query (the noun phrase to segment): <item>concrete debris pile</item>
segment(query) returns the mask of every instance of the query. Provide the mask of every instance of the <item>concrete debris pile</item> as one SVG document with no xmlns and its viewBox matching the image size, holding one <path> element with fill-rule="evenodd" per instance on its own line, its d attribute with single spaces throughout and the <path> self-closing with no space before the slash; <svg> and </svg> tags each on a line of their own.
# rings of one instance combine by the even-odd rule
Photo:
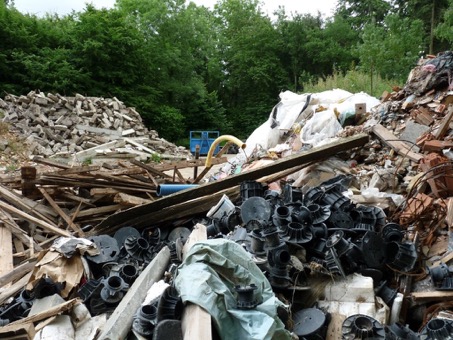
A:
<svg viewBox="0 0 453 340">
<path fill-rule="evenodd" d="M 383 94 L 381 100 L 340 90 L 301 95 L 285 92 L 265 123 L 255 130 L 237 156 L 212 177 L 218 180 L 199 184 L 206 170 L 192 180 L 183 177 L 180 168 L 201 166 L 200 160 L 144 164 L 137 160 L 120 162 L 115 169 L 110 165 L 73 167 L 42 159 L 38 160 L 59 170 L 43 172 L 24 167 L 22 175 L 16 178 L 4 177 L 0 189 L 0 230 L 6 255 L 0 258 L 0 338 L 46 339 L 57 334 L 68 334 L 67 339 L 107 339 L 212 339 L 447 339 L 453 337 L 453 240 L 451 230 L 453 223 L 453 168 L 450 149 L 453 142 L 452 52 L 446 52 L 421 62 L 411 73 L 405 86 Z M 167 184 L 174 186 L 163 198 L 155 195 Z"/>
<path fill-rule="evenodd" d="M 143 123 L 139 113 L 133 108 L 127 107 L 116 98 L 106 98 L 86 97 L 78 94 L 74 97 L 67 97 L 57 94 L 37 92 L 32 91 L 26 95 L 16 96 L 8 93 L 4 100 L 0 99 L 0 106 L 2 121 L 9 124 L 17 133 L 23 137 L 27 146 L 27 150 L 31 155 L 64 159 L 81 163 L 100 154 L 112 157 L 119 154 L 128 154 L 134 157 L 149 157 L 154 154 L 164 157 L 177 156 L 184 159 L 192 156 L 190 152 L 159 137 L 155 130 L 149 131 Z M 1 146 L 3 152 L 8 152 L 8 145 Z M 94 151 L 87 154 L 87 150 Z"/>
</svg>

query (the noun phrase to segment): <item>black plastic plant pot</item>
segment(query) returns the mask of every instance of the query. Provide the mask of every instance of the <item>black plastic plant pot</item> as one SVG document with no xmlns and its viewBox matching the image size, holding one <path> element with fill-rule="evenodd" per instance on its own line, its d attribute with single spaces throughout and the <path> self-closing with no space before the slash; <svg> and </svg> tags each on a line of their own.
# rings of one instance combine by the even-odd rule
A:
<svg viewBox="0 0 453 340">
<path fill-rule="evenodd" d="M 346 229 L 350 229 L 354 227 L 354 223 L 352 218 L 349 213 L 339 210 L 337 210 L 332 212 L 327 222 L 328 223 L 330 227 L 335 228 Z"/>
<path fill-rule="evenodd" d="M 123 297 L 129 286 L 120 276 L 113 275 L 103 280 L 103 287 L 100 293 L 100 298 L 108 305 L 114 305 L 118 304 Z"/>
<path fill-rule="evenodd" d="M 319 239 L 319 238 L 326 239 L 328 238 L 328 229 L 326 224 L 324 223 L 318 223 L 320 224 L 311 225 L 310 228 L 313 234 L 313 237 Z"/>
<path fill-rule="evenodd" d="M 313 340 L 321 340 L 325 339 L 328 323 L 328 316 L 321 310 L 317 308 L 305 308 L 295 313 L 293 317 L 294 327 L 293 331 L 300 339 Z"/>
<path fill-rule="evenodd" d="M 264 188 L 262 184 L 258 182 L 252 180 L 250 181 L 243 181 L 240 185 L 240 191 L 242 202 L 244 202 L 250 198 L 253 197 L 263 197 L 264 192 Z"/>
<path fill-rule="evenodd" d="M 325 222 L 329 219 L 331 213 L 330 208 L 329 206 L 322 206 L 318 204 L 311 204 L 307 206 L 311 214 L 312 222 L 313 224 L 317 224 Z"/>
<path fill-rule="evenodd" d="M 119 248 L 123 247 L 124 242 L 127 238 L 128 237 L 132 236 L 139 237 L 141 236 L 139 231 L 136 229 L 132 227 L 122 227 L 115 232 L 114 237 L 116 240 Z"/>
<path fill-rule="evenodd" d="M 391 307 L 395 298 L 396 298 L 398 291 L 389 287 L 388 286 L 386 281 L 383 281 L 375 290 L 375 294 L 380 297 L 381 297 L 384 302 L 387 306 Z"/>
<path fill-rule="evenodd" d="M 405 243 L 391 242 L 386 245 L 386 262 L 393 268 L 400 271 L 406 272 L 410 272 L 414 267 L 417 260 L 418 256 L 415 244 L 411 243 Z"/>
<path fill-rule="evenodd" d="M 132 325 L 132 329 L 138 334 L 146 338 L 150 338 L 153 333 L 155 327 L 157 323 L 157 310 L 156 306 L 152 305 L 144 305 L 139 308 L 136 313 L 134 317 Z"/>
<path fill-rule="evenodd" d="M 310 189 L 305 193 L 304 200 L 304 204 L 306 205 L 315 204 L 313 203 L 319 204 L 323 195 L 324 195 L 324 191 L 322 188 L 318 187 L 315 187 Z"/>
<path fill-rule="evenodd" d="M 170 286 L 165 289 L 165 290 L 158 302 L 157 311 L 157 321 L 159 322 L 163 320 L 180 320 L 182 316 L 183 307 L 183 303 L 179 294 L 177 290 L 174 287 Z"/>
<path fill-rule="evenodd" d="M 116 239 L 108 235 L 101 235 L 97 236 L 93 236 L 88 239 L 95 243 L 100 253 L 97 255 L 89 256 L 91 255 L 85 255 L 87 259 L 97 264 L 103 264 L 109 262 L 116 262 L 119 256 L 119 248 L 118 243 Z"/>
<path fill-rule="evenodd" d="M 240 209 L 241 213 L 241 217 L 244 224 L 246 224 L 251 220 L 269 221 L 272 213 L 271 206 L 268 201 L 261 197 L 250 197 L 247 201 L 243 202 Z"/>
<path fill-rule="evenodd" d="M 269 265 L 272 267 L 287 268 L 285 267 L 289 264 L 291 257 L 287 245 L 283 242 L 281 242 L 279 246 L 267 249 L 267 257 Z"/>
<path fill-rule="evenodd" d="M 77 293 L 77 294 L 83 301 L 85 303 L 93 296 L 99 296 L 100 292 L 103 287 L 102 283 L 103 279 L 101 278 L 99 279 L 92 279 L 88 281 L 82 286 L 80 288 Z"/>
<path fill-rule="evenodd" d="M 323 196 L 321 200 L 321 204 L 330 206 L 332 211 L 340 210 L 344 211 L 348 210 L 351 204 L 351 203 L 350 199 L 345 196 L 340 192 L 335 191 L 337 190 L 331 190 L 333 191 L 326 192 Z"/>
<path fill-rule="evenodd" d="M 449 267 L 444 263 L 439 264 L 441 265 L 429 267 L 428 270 L 431 279 L 435 285 L 437 285 L 441 284 L 444 280 L 450 276 L 450 274 Z"/>
<path fill-rule="evenodd" d="M 402 242 L 404 235 L 399 224 L 395 223 L 388 223 L 382 228 L 381 233 L 383 238 L 385 242 L 389 243 L 390 242 L 398 242 L 398 243 Z"/>
<path fill-rule="evenodd" d="M 264 256 L 266 255 L 265 246 L 265 239 L 263 238 L 260 230 L 253 230 L 249 235 L 251 240 L 249 252 L 257 256 Z"/>
<path fill-rule="evenodd" d="M 139 270 L 138 266 L 131 264 L 126 264 L 121 267 L 119 274 L 119 276 L 129 285 L 131 285 L 139 275 Z"/>
<path fill-rule="evenodd" d="M 237 293 L 237 309 L 247 310 L 252 309 L 253 309 L 259 304 L 258 299 L 255 299 L 254 295 L 256 289 L 257 291 L 257 287 L 254 283 L 253 284 L 243 286 L 239 285 L 235 286 L 235 290 Z"/>
<path fill-rule="evenodd" d="M 451 320 L 438 318 L 434 318 L 429 321 L 420 333 L 420 339 L 427 340 L 449 340 L 453 338 L 453 321 Z"/>
<path fill-rule="evenodd" d="M 354 222 L 354 229 L 363 230 L 375 230 L 376 219 L 375 213 L 373 207 L 359 206 L 351 210 L 350 214 Z"/>
<path fill-rule="evenodd" d="M 145 238 L 141 237 L 137 238 L 138 237 L 131 236 L 126 239 L 124 243 L 124 247 L 130 257 L 141 262 L 145 262 L 146 263 L 151 261 L 153 256 L 152 248 L 149 243 Z"/>
<path fill-rule="evenodd" d="M 386 338 L 384 339 L 389 340 L 417 340 L 419 339 L 419 335 L 406 326 L 403 325 L 399 323 L 394 323 L 390 325 L 385 327 Z"/>
<path fill-rule="evenodd" d="M 326 252 L 325 259 L 326 267 L 329 272 L 334 275 L 341 275 L 342 277 L 346 277 L 346 272 L 336 251 L 335 248 L 329 248 Z"/>
<path fill-rule="evenodd" d="M 379 233 L 372 231 L 367 231 L 358 244 L 362 252 L 363 256 L 363 260 L 368 267 L 373 268 L 380 268 L 384 265 L 386 257 L 385 247 L 385 243 Z"/>
<path fill-rule="evenodd" d="M 284 203 L 289 204 L 287 203 L 301 202 L 303 198 L 303 196 L 302 191 L 298 188 L 293 187 L 290 183 L 287 183 L 283 186 L 281 196 L 283 200 Z"/>
<path fill-rule="evenodd" d="M 282 229 L 286 226 L 292 221 L 290 208 L 287 206 L 278 206 L 274 211 L 272 218 L 274 225 L 280 229 Z"/>
<path fill-rule="evenodd" d="M 375 340 L 380 339 L 385 339 L 385 330 L 383 326 L 375 319 L 369 316 L 361 314 L 350 315 L 343 323 L 342 326 L 342 337 L 344 340 L 363 339 L 371 339 Z"/>
<path fill-rule="evenodd" d="M 325 253 L 327 249 L 326 245 L 327 241 L 327 240 L 323 238 L 318 238 L 320 239 L 316 239 L 313 245 L 307 249 L 308 253 L 313 256 L 317 258 L 324 259 L 325 257 Z"/>
<path fill-rule="evenodd" d="M 279 246 L 281 243 L 279 235 L 277 228 L 273 227 L 270 227 L 262 231 L 262 235 L 265 239 L 267 249 L 268 248 L 273 248 Z"/>
<path fill-rule="evenodd" d="M 311 242 L 313 238 L 313 234 L 309 226 L 306 226 L 301 223 L 297 222 L 291 222 L 283 229 L 281 234 L 283 239 L 287 242 L 302 245 L 306 245 Z"/>
<path fill-rule="evenodd" d="M 300 206 L 300 207 L 297 212 L 294 216 L 298 222 L 299 222 L 306 226 L 311 226 L 313 222 L 312 214 L 308 208 L 309 207 L 304 206 Z"/>
<path fill-rule="evenodd" d="M 161 232 L 159 228 L 154 228 L 151 232 L 151 234 L 147 237 L 147 241 L 148 241 L 150 245 L 156 245 L 160 243 L 161 241 Z"/>
<path fill-rule="evenodd" d="M 352 243 L 344 238 L 344 232 L 340 230 L 341 231 L 335 231 L 328 239 L 326 244 L 327 248 L 335 248 L 337 255 L 340 257 L 346 253 L 351 247 Z"/>
</svg>

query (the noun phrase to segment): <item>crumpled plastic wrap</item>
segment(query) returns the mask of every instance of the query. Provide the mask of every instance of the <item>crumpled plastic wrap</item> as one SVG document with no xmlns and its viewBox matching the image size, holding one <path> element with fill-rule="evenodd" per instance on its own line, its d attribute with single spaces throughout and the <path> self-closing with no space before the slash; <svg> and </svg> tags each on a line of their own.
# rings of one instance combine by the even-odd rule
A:
<svg viewBox="0 0 453 340">
<path fill-rule="evenodd" d="M 284 328 L 284 324 L 277 316 L 277 307 L 284 304 L 275 297 L 269 282 L 262 272 L 252 260 L 250 256 L 239 244 L 223 239 L 214 239 L 196 243 L 190 250 L 185 260 L 179 268 L 175 281 L 175 285 L 180 294 L 183 301 L 195 303 L 208 311 L 212 318 L 219 334 L 222 339 L 254 339 L 258 340 L 271 339 L 291 339 L 290 333 Z M 239 285 L 243 286 L 253 284 L 258 287 L 254 296 L 261 302 L 256 308 L 249 310 L 241 310 L 236 308 L 237 304 L 235 286 Z"/>
</svg>

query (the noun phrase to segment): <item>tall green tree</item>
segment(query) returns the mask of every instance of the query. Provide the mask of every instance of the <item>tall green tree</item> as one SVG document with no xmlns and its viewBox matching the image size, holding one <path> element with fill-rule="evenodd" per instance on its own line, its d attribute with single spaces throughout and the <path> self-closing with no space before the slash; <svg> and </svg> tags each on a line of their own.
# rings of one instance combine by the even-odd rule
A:
<svg viewBox="0 0 453 340">
<path fill-rule="evenodd" d="M 389 2 L 385 0 L 338 0 L 336 14 L 341 16 L 349 22 L 350 22 L 353 28 L 359 30 L 363 29 L 367 23 L 375 22 L 377 24 L 383 23 L 385 18 L 392 8 Z"/>
<path fill-rule="evenodd" d="M 447 42 L 450 46 L 453 42 L 453 0 L 449 0 L 448 9 L 444 12 L 443 17 L 443 22 L 440 23 L 436 28 L 435 33 L 436 37 Z"/>
<path fill-rule="evenodd" d="M 442 43 L 442 40 L 436 38 L 435 31 L 436 27 L 441 23 L 444 13 L 452 6 L 449 6 L 449 0 L 413 0 L 409 1 L 397 0 L 393 0 L 392 3 L 395 11 L 402 17 L 406 17 L 412 20 L 421 20 L 423 23 L 424 33 L 423 31 L 425 51 L 431 54 L 436 53 L 442 50 L 449 48 L 448 44 Z"/>
<path fill-rule="evenodd" d="M 402 18 L 395 14 L 386 17 L 385 21 L 383 26 L 372 23 L 366 25 L 363 32 L 362 37 L 363 42 L 359 44 L 358 50 L 361 66 L 365 72 L 370 73 L 370 92 L 373 92 L 373 76 L 377 73 L 385 78 L 398 79 L 403 82 L 409 72 L 415 65 L 418 58 L 419 48 L 423 40 L 423 31 L 422 22 L 418 20 L 413 21 L 408 18 Z"/>
<path fill-rule="evenodd" d="M 279 53 L 283 47 L 278 33 L 268 17 L 264 16 L 256 0 L 222 0 L 216 7 L 216 13 L 223 28 L 222 34 L 223 36 L 221 48 L 223 58 L 222 63 L 224 67 L 224 80 L 221 93 L 222 99 L 226 106 L 228 119 L 232 121 L 235 132 L 239 137 L 245 137 L 268 116 L 270 109 L 278 100 L 278 94 L 287 83 L 284 70 L 279 59 Z"/>
</svg>

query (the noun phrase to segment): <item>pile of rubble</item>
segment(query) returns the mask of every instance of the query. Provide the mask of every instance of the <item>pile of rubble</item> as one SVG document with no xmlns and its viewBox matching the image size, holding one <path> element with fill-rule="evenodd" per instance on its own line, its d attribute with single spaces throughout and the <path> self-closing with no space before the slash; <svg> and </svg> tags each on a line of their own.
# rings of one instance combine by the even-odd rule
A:
<svg viewBox="0 0 453 340">
<path fill-rule="evenodd" d="M 73 166 L 46 159 L 36 160 L 58 170 L 39 170 L 23 166 L 21 175 L 1 179 L 0 193 L 1 233 L 5 250 L 0 265 L 0 337 L 47 338 L 123 339 L 128 337 L 155 339 L 211 338 L 268 339 L 445 339 L 453 336 L 452 278 L 453 172 L 450 149 L 453 144 L 453 94 L 452 90 L 453 52 L 447 52 L 421 62 L 411 73 L 405 87 L 383 95 L 381 100 L 340 90 L 301 95 L 285 92 L 265 123 L 248 138 L 245 147 L 214 176 L 218 180 L 199 184 L 209 167 L 191 179 L 183 177 L 180 168 L 202 166 L 199 160 L 145 164 L 137 160 L 123 160 L 115 164 Z M 172 188 L 165 197 L 157 196 L 167 184 Z M 221 153 L 213 162 L 224 162 Z M 109 129 L 103 124 L 96 129 Z"/>
<path fill-rule="evenodd" d="M 191 158 L 190 152 L 183 147 L 179 147 L 159 137 L 156 131 L 147 129 L 143 123 L 140 115 L 134 108 L 128 107 L 116 98 L 106 98 L 86 97 L 78 94 L 74 97 L 67 97 L 57 94 L 37 92 L 32 91 L 26 95 L 16 96 L 8 93 L 4 100 L 0 99 L 1 121 L 10 125 L 13 131 L 19 136 L 23 137 L 27 152 L 30 156 L 40 156 L 80 163 L 85 162 L 99 156 L 107 157 L 138 158 L 144 159 L 149 158 L 153 155 L 160 158 Z M 0 145 L 0 150 L 5 154 L 15 151 L 5 142 Z"/>
</svg>

